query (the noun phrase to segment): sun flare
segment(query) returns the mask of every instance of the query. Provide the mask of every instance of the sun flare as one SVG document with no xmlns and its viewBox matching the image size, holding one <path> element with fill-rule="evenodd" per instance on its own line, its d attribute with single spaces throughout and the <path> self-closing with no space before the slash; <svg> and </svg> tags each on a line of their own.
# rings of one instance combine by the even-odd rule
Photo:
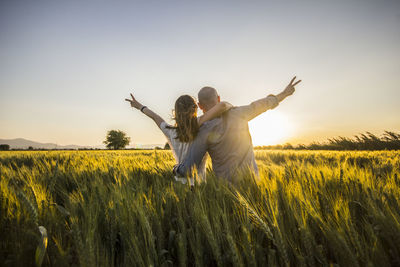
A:
<svg viewBox="0 0 400 267">
<path fill-rule="evenodd" d="M 271 145 L 285 143 L 289 137 L 293 134 L 294 126 L 290 121 L 287 116 L 282 113 L 278 111 L 273 110 L 262 114 L 249 122 L 249 127 L 252 138 L 253 144 L 254 146 Z"/>
</svg>

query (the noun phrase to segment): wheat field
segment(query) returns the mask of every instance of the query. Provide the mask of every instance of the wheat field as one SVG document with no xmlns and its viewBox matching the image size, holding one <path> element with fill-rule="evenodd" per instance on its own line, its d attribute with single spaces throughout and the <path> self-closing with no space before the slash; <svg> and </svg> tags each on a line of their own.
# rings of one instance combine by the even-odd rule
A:
<svg viewBox="0 0 400 267">
<path fill-rule="evenodd" d="M 0 153 L 0 236 L 1 240 L 0 263 L 4 266 L 167 266 L 400 266 L 400 153 L 395 151 L 367 152 L 299 151 L 255 151 L 261 179 L 257 182 L 251 173 L 238 173 L 235 185 L 228 184 L 213 176 L 209 167 L 207 181 L 192 187 L 175 182 L 171 170 L 175 162 L 170 151 L 62 151 L 20 152 L 12 151 Z"/>
</svg>

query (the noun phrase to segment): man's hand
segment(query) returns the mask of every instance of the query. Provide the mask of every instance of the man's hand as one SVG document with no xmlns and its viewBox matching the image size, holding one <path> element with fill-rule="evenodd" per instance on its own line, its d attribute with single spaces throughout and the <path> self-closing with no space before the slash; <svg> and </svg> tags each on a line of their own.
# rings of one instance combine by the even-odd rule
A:
<svg viewBox="0 0 400 267">
<path fill-rule="evenodd" d="M 140 110 L 143 106 L 142 104 L 137 101 L 134 97 L 132 93 L 130 94 L 132 98 L 133 99 L 126 99 L 124 100 L 130 102 L 131 107 L 133 107 Z"/>
<path fill-rule="evenodd" d="M 295 82 L 296 76 L 290 81 L 290 82 L 287 86 L 280 94 L 276 95 L 279 103 L 287 97 L 293 94 L 295 90 L 295 86 L 302 81 L 300 80 Z"/>
<path fill-rule="evenodd" d="M 296 76 L 290 81 L 290 82 L 284 90 L 283 92 L 285 96 L 289 96 L 293 94 L 295 91 L 295 87 L 299 82 L 300 84 L 301 80 L 299 80 L 295 82 Z"/>
</svg>

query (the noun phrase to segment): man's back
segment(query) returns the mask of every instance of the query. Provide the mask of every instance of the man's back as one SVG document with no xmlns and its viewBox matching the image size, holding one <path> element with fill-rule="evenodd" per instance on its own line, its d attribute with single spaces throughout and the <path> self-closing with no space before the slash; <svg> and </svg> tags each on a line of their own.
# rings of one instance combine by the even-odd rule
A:
<svg viewBox="0 0 400 267">
<path fill-rule="evenodd" d="M 240 108 L 235 107 L 224 113 L 221 117 L 216 119 L 210 123 L 215 124 L 209 134 L 207 139 L 208 145 L 208 152 L 212 158 L 213 169 L 217 176 L 226 178 L 231 180 L 233 174 L 237 169 L 251 167 L 257 174 L 258 172 L 257 166 L 255 162 L 252 141 L 249 131 L 247 119 L 241 116 Z"/>
</svg>

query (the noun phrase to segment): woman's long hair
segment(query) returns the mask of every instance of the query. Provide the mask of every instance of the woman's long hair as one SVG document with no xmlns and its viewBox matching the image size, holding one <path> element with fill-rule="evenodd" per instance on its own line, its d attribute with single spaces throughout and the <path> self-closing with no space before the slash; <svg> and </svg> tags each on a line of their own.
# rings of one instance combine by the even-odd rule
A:
<svg viewBox="0 0 400 267">
<path fill-rule="evenodd" d="M 175 101 L 174 119 L 176 122 L 175 128 L 177 132 L 176 140 L 177 139 L 182 142 L 189 142 L 193 140 L 197 135 L 199 128 L 197 117 L 197 106 L 196 102 L 192 96 L 186 95 L 182 95 Z"/>
</svg>

